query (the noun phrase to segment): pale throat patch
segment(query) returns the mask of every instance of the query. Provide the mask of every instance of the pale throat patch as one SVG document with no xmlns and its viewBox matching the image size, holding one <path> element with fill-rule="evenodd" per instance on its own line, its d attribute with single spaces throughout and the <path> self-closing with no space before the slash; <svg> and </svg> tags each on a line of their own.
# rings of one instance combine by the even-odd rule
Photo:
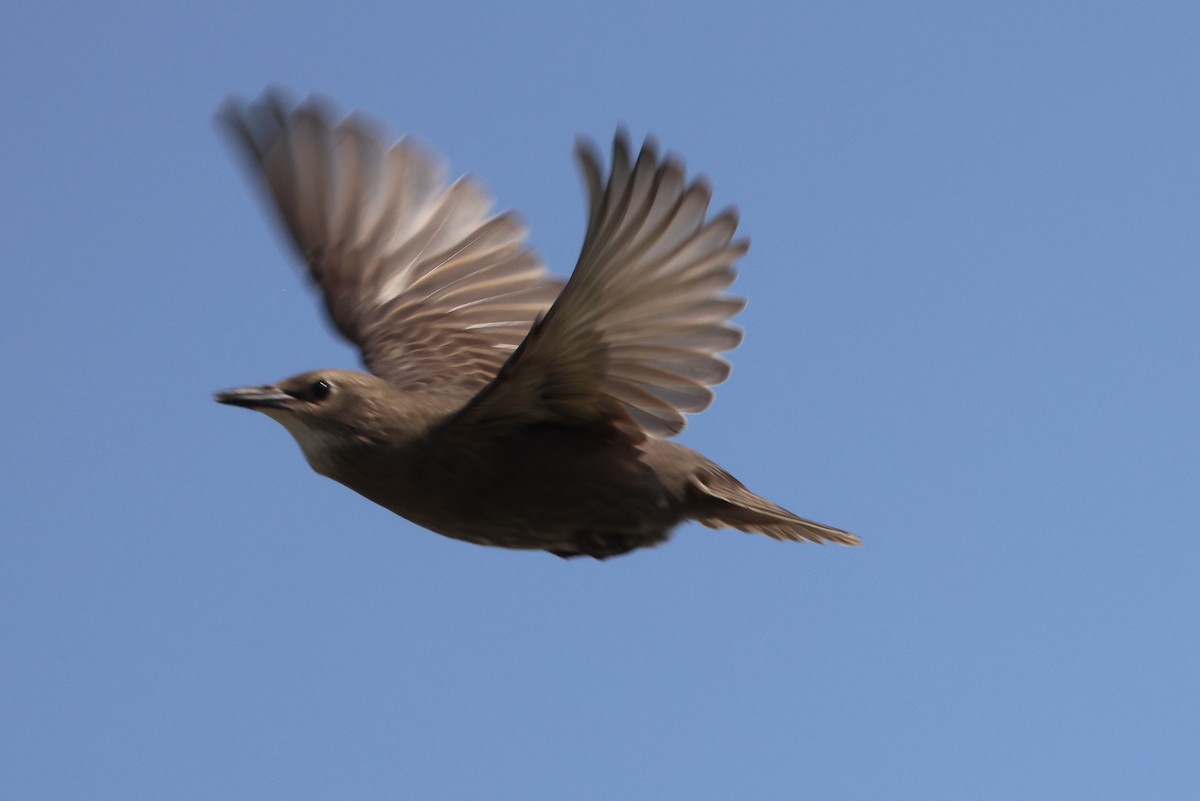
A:
<svg viewBox="0 0 1200 801">
<path fill-rule="evenodd" d="M 300 446 L 306 459 L 313 468 L 320 473 L 322 467 L 330 465 L 339 444 L 338 438 L 333 434 L 321 428 L 312 426 L 294 414 L 287 412 L 275 414 L 268 412 L 268 415 L 284 426 Z"/>
</svg>

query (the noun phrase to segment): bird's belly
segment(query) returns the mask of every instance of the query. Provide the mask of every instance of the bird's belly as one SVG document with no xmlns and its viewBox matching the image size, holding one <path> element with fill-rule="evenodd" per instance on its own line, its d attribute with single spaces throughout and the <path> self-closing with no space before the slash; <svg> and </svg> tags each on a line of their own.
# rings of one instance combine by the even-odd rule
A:
<svg viewBox="0 0 1200 801">
<path fill-rule="evenodd" d="M 548 487 L 536 492 L 481 492 L 460 495 L 452 506 L 403 515 L 428 528 L 447 536 L 479 544 L 520 549 L 539 549 L 558 552 L 571 552 L 583 541 L 619 540 L 649 544 L 662 540 L 676 520 L 668 504 L 643 491 L 615 492 L 611 486 L 581 483 L 569 489 Z"/>
<path fill-rule="evenodd" d="M 597 556 L 611 555 L 664 541 L 671 527 L 680 521 L 682 498 L 676 498 L 633 448 L 595 447 L 588 438 L 533 437 L 482 448 L 472 454 L 436 453 L 415 476 L 414 485 L 402 504 L 383 504 L 395 512 L 437 533 L 473 543 L 519 549 L 540 549 L 562 554 L 581 553 Z"/>
</svg>

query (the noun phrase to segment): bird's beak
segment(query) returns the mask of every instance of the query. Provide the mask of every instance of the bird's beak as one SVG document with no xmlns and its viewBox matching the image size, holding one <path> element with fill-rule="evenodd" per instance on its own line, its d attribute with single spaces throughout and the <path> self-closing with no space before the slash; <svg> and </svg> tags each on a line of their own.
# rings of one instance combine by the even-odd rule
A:
<svg viewBox="0 0 1200 801">
<path fill-rule="evenodd" d="M 265 386 L 239 388 L 214 393 L 214 399 L 219 403 L 259 410 L 268 409 L 286 409 L 290 408 L 294 398 L 274 386 L 264 385 Z"/>
</svg>

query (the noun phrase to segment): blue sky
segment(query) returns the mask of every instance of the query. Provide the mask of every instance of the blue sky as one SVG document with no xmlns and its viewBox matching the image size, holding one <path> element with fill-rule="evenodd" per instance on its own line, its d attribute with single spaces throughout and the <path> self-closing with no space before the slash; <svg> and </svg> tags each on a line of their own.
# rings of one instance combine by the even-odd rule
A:
<svg viewBox="0 0 1200 801">
<path fill-rule="evenodd" d="M 0 521 L 0 788 L 12 799 L 757 799 L 1194 799 L 1200 785 L 1200 539 L 1197 535 L 1200 149 L 1199 11 L 1193 3 L 955 3 L 257 4 L 13 5 L 0 32 L 0 202 L 7 282 L 0 302 L 6 369 Z M 520 209 L 552 270 L 569 272 L 583 235 L 583 197 L 569 152 L 577 133 L 606 141 L 619 123 L 656 137 L 715 183 L 717 205 L 737 204 L 752 244 L 736 288 L 750 299 L 732 378 L 682 436 L 762 493 L 802 514 L 862 534 L 864 549 L 794 545 L 688 525 L 666 546 L 601 564 L 468 546 L 422 531 L 310 472 L 284 429 L 261 417 L 211 403 L 211 391 L 357 361 L 327 330 L 276 229 L 210 121 L 227 94 L 255 95 L 269 83 L 321 94 L 416 136 L 488 183 L 500 206 Z"/>
</svg>

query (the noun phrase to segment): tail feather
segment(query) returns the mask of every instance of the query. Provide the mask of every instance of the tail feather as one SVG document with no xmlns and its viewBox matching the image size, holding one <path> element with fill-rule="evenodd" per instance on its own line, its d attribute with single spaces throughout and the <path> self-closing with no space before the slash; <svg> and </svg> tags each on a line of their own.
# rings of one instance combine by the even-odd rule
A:
<svg viewBox="0 0 1200 801">
<path fill-rule="evenodd" d="M 753 493 L 726 471 L 711 463 L 701 468 L 691 479 L 691 487 L 696 494 L 693 519 L 710 528 L 731 528 L 746 532 L 762 533 L 775 539 L 789 541 L 806 541 L 823 544 L 827 541 L 849 546 L 862 545 L 861 540 L 854 534 L 799 517 L 772 502 Z"/>
</svg>

